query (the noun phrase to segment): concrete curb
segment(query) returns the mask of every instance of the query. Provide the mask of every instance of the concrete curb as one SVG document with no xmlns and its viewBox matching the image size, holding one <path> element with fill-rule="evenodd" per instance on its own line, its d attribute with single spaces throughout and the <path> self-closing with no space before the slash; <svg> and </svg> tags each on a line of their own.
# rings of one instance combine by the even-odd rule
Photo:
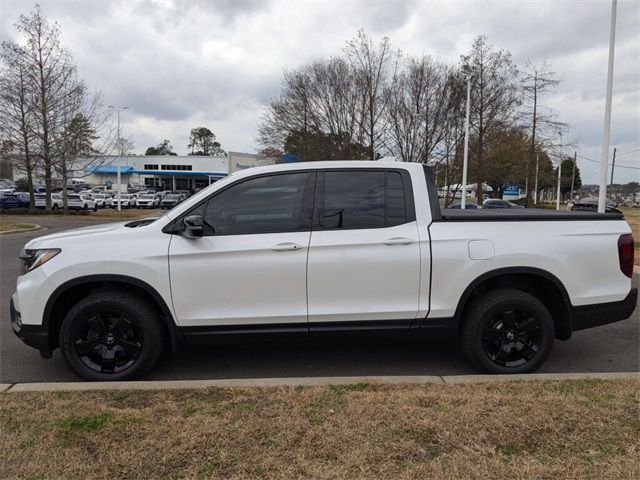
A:
<svg viewBox="0 0 640 480">
<path fill-rule="evenodd" d="M 11 234 L 16 233 L 21 233 L 34 231 L 41 230 L 43 227 L 41 225 L 33 224 L 33 226 L 29 228 L 21 229 L 17 229 L 0 232 L 0 236 L 3 235 Z"/>
<path fill-rule="evenodd" d="M 246 379 L 190 380 L 162 381 L 96 382 L 67 382 L 0 384 L 0 390 L 8 393 L 27 392 L 77 391 L 130 390 L 165 390 L 198 389 L 211 387 L 238 388 L 291 386 L 313 386 L 342 385 L 360 383 L 383 384 L 459 384 L 482 383 L 502 383 L 512 381 L 553 381 L 595 379 L 608 380 L 640 380 L 640 372 L 608 372 L 606 373 L 578 373 L 503 375 L 469 375 L 447 376 L 398 376 L 314 377 L 270 378 Z"/>
</svg>

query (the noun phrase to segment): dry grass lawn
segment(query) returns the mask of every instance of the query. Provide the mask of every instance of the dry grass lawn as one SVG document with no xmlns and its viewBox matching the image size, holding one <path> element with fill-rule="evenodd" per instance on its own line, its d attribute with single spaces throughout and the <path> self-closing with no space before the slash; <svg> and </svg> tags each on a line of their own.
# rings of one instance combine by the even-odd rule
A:
<svg viewBox="0 0 640 480">
<path fill-rule="evenodd" d="M 35 226 L 36 225 L 30 224 L 18 223 L 12 222 L 8 222 L 0 221 L 0 233 L 15 230 L 19 230 L 31 228 Z"/>
<path fill-rule="evenodd" d="M 0 394 L 0 478 L 107 478 L 280 478 L 390 479 L 447 478 L 555 479 L 560 478 L 623 479 L 640 478 L 640 381 L 566 381 L 463 385 L 359 385 L 294 388 L 216 389 L 181 391 L 127 391 Z"/>
<path fill-rule="evenodd" d="M 635 242 L 635 264 L 640 265 L 640 208 L 622 208 L 625 218 L 632 230 L 634 236 Z"/>
</svg>

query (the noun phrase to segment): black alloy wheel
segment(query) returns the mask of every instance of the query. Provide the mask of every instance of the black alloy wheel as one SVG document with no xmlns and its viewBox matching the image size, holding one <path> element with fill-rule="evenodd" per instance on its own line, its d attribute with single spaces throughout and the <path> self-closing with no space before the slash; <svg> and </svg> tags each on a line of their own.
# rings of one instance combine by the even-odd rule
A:
<svg viewBox="0 0 640 480">
<path fill-rule="evenodd" d="M 62 324 L 59 335 L 59 342 L 63 358 L 72 370 L 85 380 L 98 381 L 126 380 L 139 377 L 148 371 L 158 360 L 163 350 L 165 329 L 157 309 L 136 295 L 120 290 L 102 290 L 92 293 L 75 304 L 67 314 Z"/>
<path fill-rule="evenodd" d="M 74 342 L 74 347 L 82 363 L 95 372 L 106 373 L 118 373 L 125 370 L 135 363 L 142 349 L 142 335 L 126 317 L 122 312 L 110 311 L 104 311 L 95 314 L 87 320 L 83 327 L 77 330 Z"/>
<path fill-rule="evenodd" d="M 465 309 L 461 334 L 462 347 L 466 356 L 478 369 L 492 373 L 528 373 L 537 370 L 550 355 L 555 337 L 555 327 L 553 318 L 544 304 L 536 296 L 521 290 L 502 288 L 486 292 Z"/>
<path fill-rule="evenodd" d="M 542 338 L 540 321 L 536 318 L 534 313 L 523 310 L 514 309 L 498 313 L 488 320 L 483 327 L 482 340 L 484 350 L 491 360 L 504 367 L 518 367 L 530 361 L 540 349 Z"/>
</svg>

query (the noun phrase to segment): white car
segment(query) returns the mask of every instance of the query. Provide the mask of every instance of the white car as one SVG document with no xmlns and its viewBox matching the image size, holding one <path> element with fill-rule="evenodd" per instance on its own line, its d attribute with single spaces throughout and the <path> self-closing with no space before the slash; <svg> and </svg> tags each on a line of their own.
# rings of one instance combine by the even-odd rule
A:
<svg viewBox="0 0 640 480">
<path fill-rule="evenodd" d="M 87 211 L 90 210 L 97 211 L 97 206 L 91 195 L 87 194 L 67 194 L 67 205 L 70 210 L 83 210 Z"/>
<path fill-rule="evenodd" d="M 136 201 L 136 208 L 140 209 L 143 208 L 159 208 L 160 204 L 160 196 L 153 194 L 142 194 Z"/>
<path fill-rule="evenodd" d="M 96 204 L 97 208 L 111 208 L 113 204 L 112 196 L 108 194 L 104 194 L 100 193 L 101 194 L 93 194 L 93 198 Z"/>
<path fill-rule="evenodd" d="M 119 200 L 117 191 L 112 198 L 112 208 L 117 208 L 119 202 L 121 208 L 130 208 L 135 207 L 135 203 L 136 201 L 132 194 L 124 193 L 120 193 L 120 198 Z"/>
<path fill-rule="evenodd" d="M 63 208 L 63 204 L 62 195 L 58 193 L 53 193 L 51 196 L 51 207 L 53 211 Z M 40 208 L 44 209 L 46 206 L 46 194 L 35 194 L 35 204 L 36 208 Z"/>
<path fill-rule="evenodd" d="M 24 268 L 10 303 L 11 321 L 15 334 L 47 358 L 59 347 L 68 366 L 85 380 L 119 380 L 137 377 L 148 371 L 171 346 L 221 341 L 241 335 L 268 337 L 360 334 L 367 333 L 457 337 L 466 356 L 476 368 L 493 373 L 525 373 L 537 370 L 550 355 L 555 339 L 568 340 L 574 331 L 628 318 L 635 310 L 638 292 L 632 285 L 634 246 L 631 230 L 621 214 L 524 209 L 440 210 L 431 169 L 419 163 L 349 162 L 307 162 L 266 166 L 242 170 L 211 185 L 159 217 L 58 232 L 29 241 L 20 255 Z M 610 349 L 603 336 L 602 352 Z"/>
</svg>

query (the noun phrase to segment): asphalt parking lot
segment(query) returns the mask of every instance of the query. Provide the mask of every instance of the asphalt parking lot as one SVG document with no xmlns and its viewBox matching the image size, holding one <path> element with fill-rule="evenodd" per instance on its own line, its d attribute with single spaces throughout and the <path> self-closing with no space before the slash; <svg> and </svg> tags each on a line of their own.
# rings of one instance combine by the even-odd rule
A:
<svg viewBox="0 0 640 480">
<path fill-rule="evenodd" d="M 415 340 L 366 340 L 342 342 L 315 341 L 240 344 L 206 347 L 190 347 L 168 356 L 146 377 L 150 380 L 332 376 L 419 375 L 452 375 L 477 373 L 466 363 L 454 342 Z M 9 323 L 9 302 L 19 270 L 17 257 L 20 250 L 29 239 L 67 229 L 99 223 L 97 216 L 69 218 L 49 216 L 25 217 L 13 217 L 12 221 L 41 224 L 46 230 L 0 235 L 0 383 L 72 381 L 79 380 L 67 368 L 57 350 L 51 360 L 42 360 L 37 351 L 24 345 L 14 336 Z M 625 321 L 575 333 L 569 342 L 556 342 L 553 353 L 540 372 L 553 373 L 640 371 L 640 313 L 637 308 L 632 317 Z M 633 284 L 638 287 L 639 275 L 634 274 Z M 142 217 L 150 212 L 141 212 Z"/>
</svg>

